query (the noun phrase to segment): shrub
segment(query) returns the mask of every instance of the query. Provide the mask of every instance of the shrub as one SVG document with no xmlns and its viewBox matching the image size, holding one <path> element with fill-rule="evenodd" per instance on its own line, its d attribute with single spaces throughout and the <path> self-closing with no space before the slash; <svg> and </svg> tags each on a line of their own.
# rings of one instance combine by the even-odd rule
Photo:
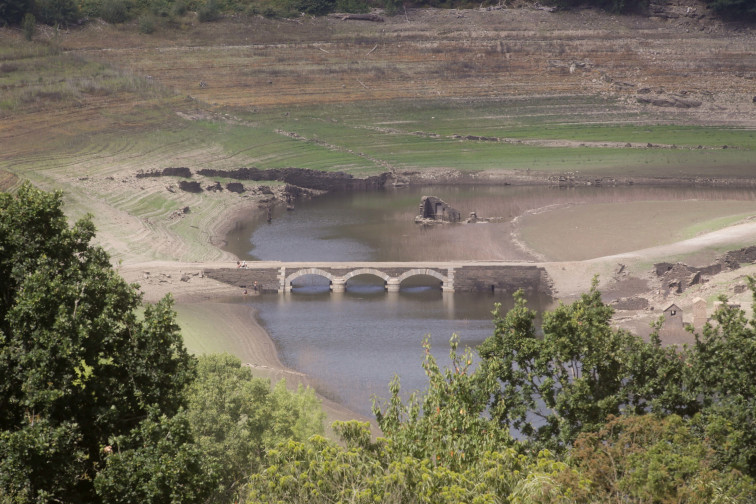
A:
<svg viewBox="0 0 756 504">
<path fill-rule="evenodd" d="M 399 10 L 399 8 L 402 4 L 401 0 L 385 0 L 384 7 L 384 11 L 386 15 L 392 16 L 396 14 Z"/>
<path fill-rule="evenodd" d="M 293 0 L 292 7 L 295 11 L 312 15 L 323 15 L 333 11 L 335 4 L 335 0 Z"/>
<path fill-rule="evenodd" d="M 199 8 L 197 12 L 198 20 L 201 22 L 209 22 L 217 20 L 220 16 L 219 8 L 215 0 L 208 0 L 205 5 Z"/>
<path fill-rule="evenodd" d="M 172 11 L 174 16 L 183 16 L 188 10 L 187 4 L 182 0 L 177 0 L 173 5 L 173 9 Z"/>
<path fill-rule="evenodd" d="M 37 19 L 46 24 L 51 25 L 62 24 L 66 25 L 77 20 L 79 15 L 79 10 L 74 0 L 37 0 L 35 3 Z"/>
<path fill-rule="evenodd" d="M 713 9 L 717 14 L 727 19 L 740 20 L 756 20 L 756 3 L 752 0 L 707 0 L 707 5 Z"/>
<path fill-rule="evenodd" d="M 368 5 L 365 0 L 336 0 L 335 7 L 336 12 L 358 13 L 366 13 L 370 10 Z"/>
<path fill-rule="evenodd" d="M 156 26 L 156 21 L 154 15 L 141 15 L 138 20 L 138 29 L 140 33 L 147 34 L 151 34 L 155 32 Z"/>
<path fill-rule="evenodd" d="M 101 7 L 100 17 L 108 23 L 113 24 L 123 23 L 129 20 L 131 16 L 131 4 L 126 0 L 104 0 L 104 1 Z"/>
<path fill-rule="evenodd" d="M 31 41 L 35 32 L 36 26 L 36 19 L 33 14 L 27 13 L 23 19 L 22 26 L 24 33 L 25 38 L 27 41 Z"/>
<path fill-rule="evenodd" d="M 25 14 L 31 10 L 31 4 L 30 0 L 2 0 L 0 3 L 0 26 L 11 25 L 21 22 Z"/>
<path fill-rule="evenodd" d="M 83 0 L 79 2 L 80 10 L 82 14 L 87 17 L 93 18 L 97 18 L 101 17 L 101 11 L 103 0 Z"/>
</svg>

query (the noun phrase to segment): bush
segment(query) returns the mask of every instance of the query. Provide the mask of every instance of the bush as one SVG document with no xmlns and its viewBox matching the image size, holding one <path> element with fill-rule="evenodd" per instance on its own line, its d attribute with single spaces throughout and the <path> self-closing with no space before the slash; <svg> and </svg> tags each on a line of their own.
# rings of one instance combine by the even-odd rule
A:
<svg viewBox="0 0 756 504">
<path fill-rule="evenodd" d="M 715 11 L 719 15 L 727 19 L 740 20 L 756 20 L 756 3 L 752 0 L 708 0 L 707 5 Z"/>
<path fill-rule="evenodd" d="M 102 0 L 83 0 L 79 2 L 80 10 L 83 16 L 94 18 L 98 18 L 101 16 Z"/>
<path fill-rule="evenodd" d="M 316 15 L 323 15 L 333 11 L 335 6 L 335 0 L 292 0 L 292 9 L 305 14 Z"/>
<path fill-rule="evenodd" d="M 77 20 L 79 16 L 79 10 L 76 4 L 73 0 L 36 0 L 36 17 L 42 22 L 49 25 L 63 24 L 66 25 Z"/>
<path fill-rule="evenodd" d="M 154 16 L 150 15 L 141 15 L 138 20 L 138 29 L 140 33 L 147 34 L 151 34 L 155 32 L 156 26 L 156 21 Z"/>
<path fill-rule="evenodd" d="M 384 11 L 386 15 L 391 16 L 395 15 L 399 10 L 399 8 L 402 4 L 401 0 L 385 0 L 384 7 Z"/>
<path fill-rule="evenodd" d="M 131 18 L 131 4 L 126 0 L 104 0 L 104 1 L 101 7 L 100 17 L 109 24 L 116 24 L 126 22 Z"/>
<path fill-rule="evenodd" d="M 36 26 L 36 20 L 33 14 L 27 13 L 23 19 L 22 26 L 24 33 L 25 38 L 27 41 L 31 41 L 35 32 Z"/>
<path fill-rule="evenodd" d="M 368 5 L 365 0 L 336 0 L 335 7 L 335 11 L 339 12 L 354 13 L 366 13 L 370 10 Z"/>
<path fill-rule="evenodd" d="M 182 0 L 177 0 L 173 5 L 173 7 L 172 12 L 174 16 L 181 16 L 185 15 L 188 10 L 187 4 Z"/>
<path fill-rule="evenodd" d="M 25 14 L 30 11 L 32 6 L 30 0 L 2 0 L 0 3 L 0 26 L 13 25 L 21 22 Z"/>
<path fill-rule="evenodd" d="M 201 22 L 211 22 L 217 20 L 220 16 L 219 8 L 215 0 L 208 0 L 206 4 L 199 8 L 197 12 L 198 20 Z"/>
</svg>

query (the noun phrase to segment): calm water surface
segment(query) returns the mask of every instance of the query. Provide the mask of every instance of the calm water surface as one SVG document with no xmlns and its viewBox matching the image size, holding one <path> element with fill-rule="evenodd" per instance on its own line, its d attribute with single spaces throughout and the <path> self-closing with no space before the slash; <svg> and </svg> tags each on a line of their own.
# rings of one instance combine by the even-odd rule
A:
<svg viewBox="0 0 756 504">
<path fill-rule="evenodd" d="M 559 189 L 550 187 L 454 187 L 444 186 L 363 193 L 337 194 L 298 203 L 294 212 L 276 209 L 269 225 L 260 214 L 240 223 L 228 237 L 227 250 L 249 260 L 318 261 L 368 261 L 470 259 L 529 259 L 528 254 L 514 246 L 509 238 L 513 226 L 508 221 L 525 212 L 552 204 L 617 202 L 646 200 L 667 201 L 688 199 L 719 200 L 753 199 L 753 192 L 705 188 L 666 188 L 640 187 Z M 403 392 L 426 387 L 426 381 L 421 366 L 423 355 L 421 340 L 429 333 L 436 358 L 443 364 L 448 363 L 448 340 L 454 332 L 460 336 L 461 346 L 475 347 L 493 332 L 492 308 L 499 301 L 507 310 L 512 304 L 511 294 L 443 294 L 437 287 L 437 281 L 428 279 L 425 285 L 403 285 L 401 293 L 387 293 L 369 277 L 357 277 L 349 282 L 346 294 L 332 294 L 318 277 L 303 277 L 293 293 L 286 295 L 264 295 L 249 300 L 276 344 L 283 362 L 312 377 L 319 391 L 359 413 L 370 416 L 370 396 L 388 397 L 388 383 L 396 373 L 401 377 Z M 506 222 L 469 226 L 446 226 L 424 229 L 413 223 L 422 194 L 439 196 L 466 215 L 475 210 L 480 217 L 501 216 Z M 551 299 L 533 299 L 530 305 L 539 310 L 551 304 Z"/>
<path fill-rule="evenodd" d="M 421 366 L 424 354 L 421 344 L 424 337 L 430 335 L 433 353 L 441 364 L 449 364 L 449 338 L 456 333 L 460 338 L 460 353 L 465 346 L 475 347 L 493 333 L 492 309 L 497 301 L 507 307 L 511 306 L 511 296 L 486 294 L 453 294 L 427 287 L 409 287 L 398 293 L 384 293 L 382 285 L 358 285 L 342 295 L 326 292 L 327 286 L 308 286 L 286 295 L 262 295 L 249 304 L 259 311 L 259 317 L 275 342 L 284 363 L 312 377 L 319 392 L 362 414 L 370 416 L 371 396 L 389 397 L 388 384 L 395 374 L 399 374 L 404 392 L 423 389 L 428 385 Z M 537 305 L 547 300 L 536 300 Z"/>
</svg>

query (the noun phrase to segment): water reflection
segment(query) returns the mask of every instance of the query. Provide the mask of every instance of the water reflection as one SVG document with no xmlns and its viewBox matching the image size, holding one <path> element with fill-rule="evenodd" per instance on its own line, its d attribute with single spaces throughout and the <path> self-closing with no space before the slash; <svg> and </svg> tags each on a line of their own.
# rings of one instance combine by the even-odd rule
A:
<svg viewBox="0 0 756 504">
<path fill-rule="evenodd" d="M 427 382 L 421 366 L 424 354 L 420 342 L 430 333 L 434 354 L 441 364 L 448 364 L 448 342 L 453 333 L 459 335 L 462 346 L 475 347 L 493 333 L 492 311 L 496 302 L 502 303 L 505 310 L 512 306 L 512 295 L 444 293 L 428 286 L 413 286 L 396 293 L 387 293 L 368 285 L 355 288 L 342 293 L 331 293 L 309 287 L 284 295 L 264 295 L 248 301 L 259 313 L 259 317 L 275 342 L 282 360 L 287 365 L 311 376 L 320 392 L 342 403 L 354 411 L 370 416 L 371 395 L 388 397 L 388 382 L 398 373 L 404 392 L 425 388 Z M 540 309 L 548 303 L 548 299 L 533 299 L 533 306 Z"/>
</svg>

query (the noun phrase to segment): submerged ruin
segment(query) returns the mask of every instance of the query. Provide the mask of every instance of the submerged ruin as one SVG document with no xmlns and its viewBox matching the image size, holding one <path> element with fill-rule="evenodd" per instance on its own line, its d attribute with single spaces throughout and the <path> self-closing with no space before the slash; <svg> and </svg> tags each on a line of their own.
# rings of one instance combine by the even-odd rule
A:
<svg viewBox="0 0 756 504">
<path fill-rule="evenodd" d="M 461 219 L 461 213 L 439 198 L 434 196 L 423 196 L 419 206 L 420 214 L 415 218 L 415 222 L 425 224 L 443 223 L 452 222 L 459 222 Z"/>
</svg>

